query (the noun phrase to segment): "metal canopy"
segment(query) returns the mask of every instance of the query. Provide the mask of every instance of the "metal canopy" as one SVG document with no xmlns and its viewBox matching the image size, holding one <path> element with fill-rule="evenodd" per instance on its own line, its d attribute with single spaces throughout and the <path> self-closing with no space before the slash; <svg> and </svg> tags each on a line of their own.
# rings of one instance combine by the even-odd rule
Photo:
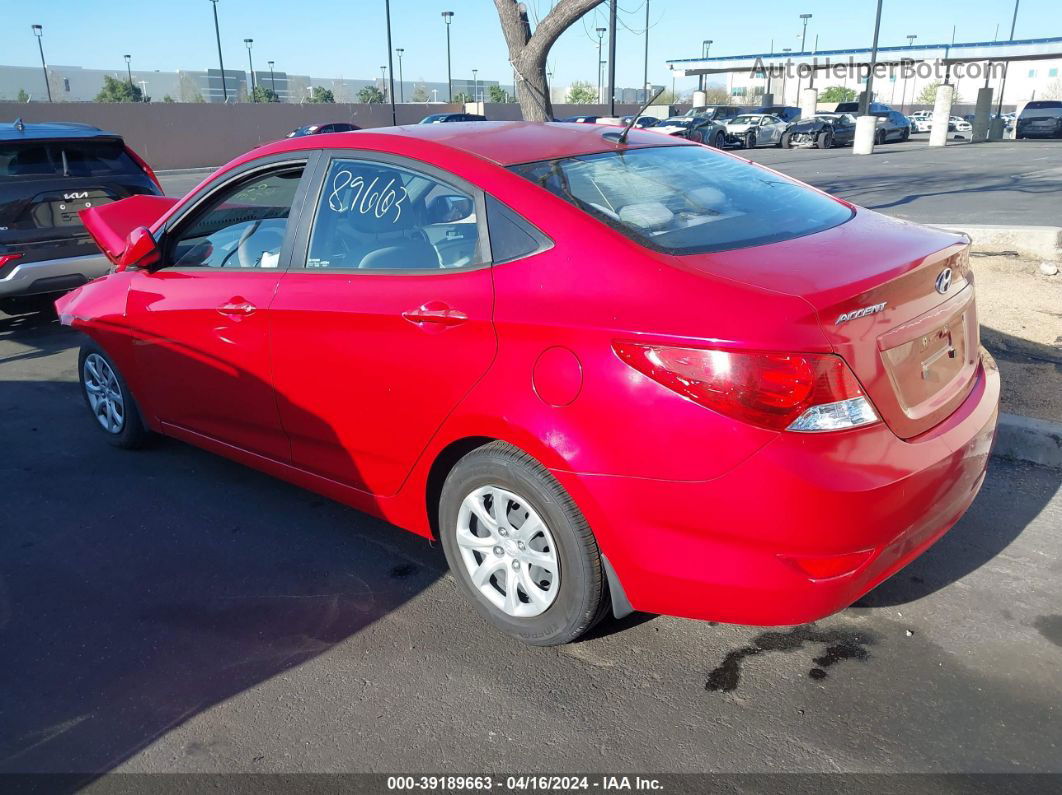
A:
<svg viewBox="0 0 1062 795">
<path fill-rule="evenodd" d="M 909 62 L 939 61 L 948 64 L 967 62 L 993 61 L 998 62 L 1062 58 L 1062 37 L 993 42 L 980 42 L 887 47 L 879 47 L 877 51 L 877 63 L 886 66 Z M 795 53 L 763 53 L 743 55 L 669 60 L 668 64 L 676 77 L 695 75 L 747 71 L 759 66 L 766 68 L 805 65 L 820 70 L 841 66 L 869 66 L 871 54 L 870 48 L 859 48 Z"/>
</svg>

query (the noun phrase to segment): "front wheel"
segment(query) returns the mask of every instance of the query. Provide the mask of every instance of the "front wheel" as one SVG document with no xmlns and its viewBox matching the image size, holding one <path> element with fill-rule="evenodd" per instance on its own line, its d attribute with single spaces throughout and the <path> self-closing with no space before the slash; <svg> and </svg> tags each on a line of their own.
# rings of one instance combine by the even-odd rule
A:
<svg viewBox="0 0 1062 795">
<path fill-rule="evenodd" d="M 109 443 L 117 447 L 132 449 L 141 447 L 148 439 L 149 433 L 144 426 L 139 412 L 126 383 L 112 360 L 94 341 L 83 344 L 79 354 L 79 373 L 83 396 L 94 418 L 96 426 L 103 431 Z"/>
<path fill-rule="evenodd" d="M 609 604 L 601 557 L 594 536 L 576 505 L 552 475 L 534 458 L 503 442 L 492 442 L 465 455 L 450 472 L 443 485 L 439 507 L 439 534 L 449 566 L 461 588 L 486 620 L 509 635 L 532 645 L 558 645 L 577 639 L 603 617 Z"/>
<path fill-rule="evenodd" d="M 780 142 L 780 146 L 783 148 L 788 149 L 792 148 L 791 136 L 788 132 L 782 135 Z"/>
<path fill-rule="evenodd" d="M 884 130 L 880 130 L 876 135 L 876 145 L 884 145 L 886 142 L 886 134 Z"/>
<path fill-rule="evenodd" d="M 725 149 L 725 133 L 722 131 L 718 131 L 715 135 L 713 139 L 713 146 L 718 149 Z"/>
<path fill-rule="evenodd" d="M 820 135 L 816 142 L 817 147 L 821 149 L 828 149 L 832 147 L 832 135 L 827 131 Z"/>
<path fill-rule="evenodd" d="M 754 132 L 751 132 L 747 135 L 745 144 L 747 148 L 751 149 L 756 147 L 756 136 Z"/>
</svg>

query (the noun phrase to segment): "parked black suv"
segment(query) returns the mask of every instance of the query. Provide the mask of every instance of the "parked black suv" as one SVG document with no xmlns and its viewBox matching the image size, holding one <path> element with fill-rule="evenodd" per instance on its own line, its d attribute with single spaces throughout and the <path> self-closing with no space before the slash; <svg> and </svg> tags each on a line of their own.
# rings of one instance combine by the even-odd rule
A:
<svg viewBox="0 0 1062 795">
<path fill-rule="evenodd" d="M 418 123 L 422 124 L 458 122 L 477 121 L 487 121 L 487 116 L 469 113 L 457 112 L 459 113 L 444 113 L 432 114 L 425 117 Z"/>
<path fill-rule="evenodd" d="M 1057 137 L 1062 138 L 1062 101 L 1054 100 L 1031 101 L 1026 104 L 1017 119 L 1015 137 L 1019 139 L 1033 137 Z"/>
<path fill-rule="evenodd" d="M 144 161 L 127 147 L 119 135 L 81 124 L 50 123 L 30 124 L 17 120 L 12 124 L 0 124 L 0 310 L 13 314 L 47 306 L 57 293 L 65 292 L 107 272 L 110 265 L 82 226 L 78 211 L 139 194 L 163 194 L 156 177 Z"/>
</svg>

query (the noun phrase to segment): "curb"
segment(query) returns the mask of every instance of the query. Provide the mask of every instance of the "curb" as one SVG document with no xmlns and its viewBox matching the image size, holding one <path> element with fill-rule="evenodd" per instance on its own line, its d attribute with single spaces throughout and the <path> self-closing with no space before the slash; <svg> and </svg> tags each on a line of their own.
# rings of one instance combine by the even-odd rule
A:
<svg viewBox="0 0 1062 795">
<path fill-rule="evenodd" d="M 1062 469 L 1062 424 L 1023 416 L 1001 413 L 999 417 L 997 432 L 992 454 L 997 456 L 1054 468 Z"/>
<path fill-rule="evenodd" d="M 1018 226 L 951 223 L 924 223 L 926 225 L 952 232 L 963 233 L 971 237 L 973 250 L 998 252 L 1003 251 L 1014 251 L 1023 256 L 1049 260 L 1062 260 L 1062 227 L 1054 226 Z"/>
</svg>

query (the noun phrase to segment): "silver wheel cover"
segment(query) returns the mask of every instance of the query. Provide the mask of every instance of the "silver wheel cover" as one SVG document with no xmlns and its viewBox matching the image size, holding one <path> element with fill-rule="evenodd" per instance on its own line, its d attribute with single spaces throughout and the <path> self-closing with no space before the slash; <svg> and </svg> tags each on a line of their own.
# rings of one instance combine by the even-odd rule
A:
<svg viewBox="0 0 1062 795">
<path fill-rule="evenodd" d="M 462 501 L 457 519 L 456 538 L 462 561 L 474 587 L 485 599 L 508 616 L 519 618 L 530 618 L 543 614 L 553 603 L 560 588 L 560 570 L 556 543 L 547 525 L 525 499 L 512 492 L 489 484 L 472 491 Z"/>
</svg>

